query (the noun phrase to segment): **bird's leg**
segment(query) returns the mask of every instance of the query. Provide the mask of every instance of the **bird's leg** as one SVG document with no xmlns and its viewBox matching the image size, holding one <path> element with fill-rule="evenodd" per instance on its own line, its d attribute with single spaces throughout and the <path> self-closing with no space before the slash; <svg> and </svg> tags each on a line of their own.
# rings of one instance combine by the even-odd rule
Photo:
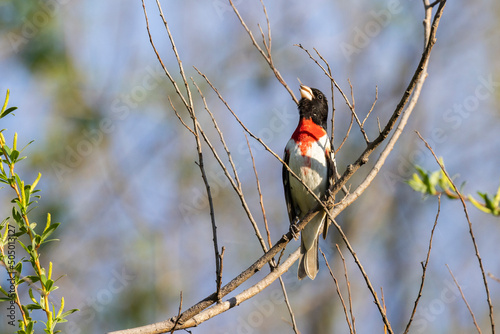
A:
<svg viewBox="0 0 500 334">
<path fill-rule="evenodd" d="M 298 217 L 295 217 L 294 221 L 290 224 L 290 231 L 292 235 L 295 240 L 298 240 L 300 233 L 300 232 L 297 226 L 298 222 L 300 221 Z"/>
</svg>

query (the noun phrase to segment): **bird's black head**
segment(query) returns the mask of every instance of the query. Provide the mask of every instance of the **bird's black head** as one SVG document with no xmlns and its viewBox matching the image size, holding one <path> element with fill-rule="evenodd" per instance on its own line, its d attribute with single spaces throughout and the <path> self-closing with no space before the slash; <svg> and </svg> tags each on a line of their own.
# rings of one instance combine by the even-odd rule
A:
<svg viewBox="0 0 500 334">
<path fill-rule="evenodd" d="M 315 123 L 321 126 L 326 130 L 327 128 L 328 108 L 327 100 L 325 96 L 320 90 L 302 85 L 300 87 L 301 98 L 298 106 L 301 119 L 302 118 L 309 118 Z"/>
</svg>

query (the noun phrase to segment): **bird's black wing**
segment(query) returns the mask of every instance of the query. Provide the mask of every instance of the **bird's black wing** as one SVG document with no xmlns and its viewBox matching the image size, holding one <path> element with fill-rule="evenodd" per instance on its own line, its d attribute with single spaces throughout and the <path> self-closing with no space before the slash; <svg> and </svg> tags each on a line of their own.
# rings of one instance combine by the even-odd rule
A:
<svg viewBox="0 0 500 334">
<path fill-rule="evenodd" d="M 286 204 L 290 222 L 290 224 L 293 224 L 298 214 L 295 212 L 295 206 L 291 195 L 290 174 L 287 169 L 285 165 L 283 165 L 282 172 L 282 177 L 285 196 Z M 284 162 L 288 165 L 290 157 L 290 152 L 285 148 L 284 157 Z"/>
<path fill-rule="evenodd" d="M 327 185 L 326 189 L 327 189 L 326 195 L 328 196 L 330 192 L 331 189 L 335 183 L 336 179 L 336 164 L 335 162 L 333 148 L 332 148 L 325 150 L 327 169 Z M 326 239 L 328 228 L 331 223 L 330 219 L 327 217 L 324 224 L 323 231 L 323 238 Z M 326 200 L 326 196 L 325 198 L 322 200 Z"/>
</svg>

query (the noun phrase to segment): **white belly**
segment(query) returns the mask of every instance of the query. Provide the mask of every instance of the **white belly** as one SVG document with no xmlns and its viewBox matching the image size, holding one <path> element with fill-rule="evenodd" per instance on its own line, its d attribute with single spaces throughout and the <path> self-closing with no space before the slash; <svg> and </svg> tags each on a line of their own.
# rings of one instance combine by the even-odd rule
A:
<svg viewBox="0 0 500 334">
<path fill-rule="evenodd" d="M 290 140 L 287 146 L 290 153 L 289 166 L 319 198 L 326 192 L 328 177 L 328 170 L 325 151 L 330 149 L 328 137 L 325 134 L 318 142 L 314 142 L 306 152 L 304 156 L 300 154 L 301 150 L 294 140 Z M 289 176 L 289 182 L 294 203 L 299 206 L 301 217 L 311 209 L 316 206 L 317 203 L 315 199 L 295 177 Z"/>
</svg>

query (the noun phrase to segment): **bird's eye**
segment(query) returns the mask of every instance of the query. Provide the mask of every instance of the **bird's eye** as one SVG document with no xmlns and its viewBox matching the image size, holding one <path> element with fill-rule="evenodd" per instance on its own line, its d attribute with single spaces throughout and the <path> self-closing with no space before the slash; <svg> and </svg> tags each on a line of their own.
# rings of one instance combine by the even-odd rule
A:
<svg viewBox="0 0 500 334">
<path fill-rule="evenodd" d="M 323 95 L 321 94 L 319 94 L 318 97 L 319 100 L 322 100 L 323 99 Z"/>
</svg>

